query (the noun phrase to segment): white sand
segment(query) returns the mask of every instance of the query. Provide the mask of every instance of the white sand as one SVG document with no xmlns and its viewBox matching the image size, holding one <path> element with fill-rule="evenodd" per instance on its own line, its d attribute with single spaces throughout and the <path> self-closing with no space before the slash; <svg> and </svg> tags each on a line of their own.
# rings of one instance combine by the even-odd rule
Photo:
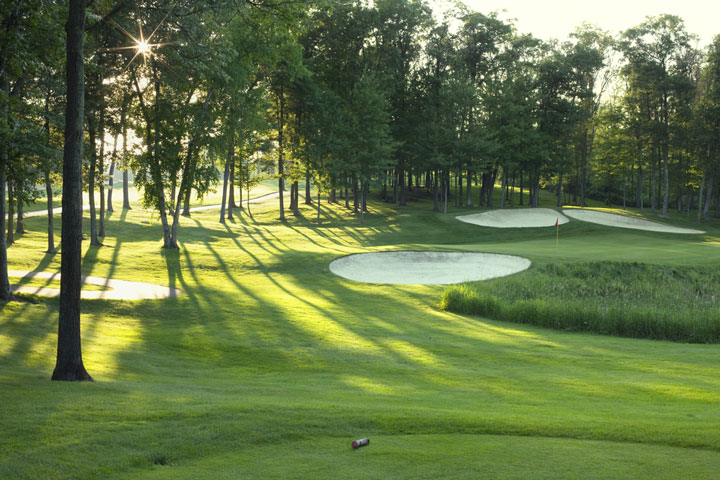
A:
<svg viewBox="0 0 720 480">
<path fill-rule="evenodd" d="M 513 274 L 529 268 L 531 264 L 529 259 L 508 255 L 485 253 L 459 252 L 425 252 L 395 251 L 393 252 L 376 252 L 350 255 L 336 259 L 330 265 L 330 271 L 337 275 L 352 280 L 369 283 L 437 285 L 489 279 Z"/>
<path fill-rule="evenodd" d="M 686 234 L 701 234 L 705 233 L 704 231 L 675 227 L 662 224 L 642 219 L 616 214 L 585 209 L 564 209 L 562 213 L 571 218 L 592 223 L 616 227 L 642 230 L 660 232 Z"/>
<path fill-rule="evenodd" d="M 556 221 L 560 224 L 568 223 L 569 219 L 562 214 L 554 210 L 546 208 L 525 208 L 521 209 L 499 209 L 481 213 L 458 216 L 457 219 L 467 223 L 483 226 L 499 228 L 520 228 L 543 227 L 554 226 Z"/>
<path fill-rule="evenodd" d="M 140 282 L 134 282 L 87 276 L 82 278 L 83 283 L 102 286 L 110 290 L 81 290 L 81 298 L 91 299 L 134 300 L 167 298 L 180 296 L 183 292 L 178 289 Z M 56 297 L 60 295 L 60 289 L 44 287 L 24 286 L 11 285 L 12 291 L 50 297 Z M 24 277 L 57 280 L 61 278 L 60 273 L 19 271 L 9 270 L 7 274 L 11 277 Z"/>
</svg>

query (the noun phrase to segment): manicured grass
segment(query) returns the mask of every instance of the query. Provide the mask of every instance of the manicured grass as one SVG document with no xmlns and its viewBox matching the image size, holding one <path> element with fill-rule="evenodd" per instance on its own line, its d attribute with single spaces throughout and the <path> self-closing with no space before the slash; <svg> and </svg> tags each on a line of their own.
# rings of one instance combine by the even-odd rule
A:
<svg viewBox="0 0 720 480">
<path fill-rule="evenodd" d="M 202 211 L 182 220 L 179 251 L 161 251 L 161 226 L 147 211 L 117 211 L 108 216 L 105 247 L 84 246 L 83 273 L 180 287 L 186 295 L 159 301 L 83 301 L 83 347 L 85 362 L 96 384 L 67 384 L 48 381 L 54 364 L 58 299 L 0 305 L 0 452 L 0 478 L 345 478 L 363 475 L 376 478 L 713 478 L 720 466 L 720 368 L 717 345 L 698 345 L 565 332 L 450 313 L 436 308 L 444 287 L 361 284 L 331 275 L 327 264 L 338 256 L 362 251 L 395 249 L 462 250 L 517 254 L 530 258 L 536 266 L 594 261 L 638 262 L 655 265 L 720 265 L 719 228 L 711 224 L 705 236 L 685 236 L 624 230 L 572 221 L 561 229 L 560 248 L 555 247 L 555 228 L 499 231 L 458 222 L 454 217 L 469 210 L 452 207 L 449 215 L 435 214 L 426 200 L 399 209 L 374 201 L 364 226 L 341 206 L 323 206 L 323 224 L 315 224 L 313 207 L 302 205 L 301 216 L 279 224 L 276 200 L 253 207 L 254 221 L 243 215 L 223 226 L 217 222 L 217 211 Z M 10 269 L 54 271 L 59 267 L 59 256 L 45 256 L 45 218 L 27 219 L 29 231 L 9 249 Z M 349 446 L 352 439 L 371 437 L 371 445 L 354 452 Z"/>
<path fill-rule="evenodd" d="M 486 316 L 494 319 L 526 323 L 565 330 L 580 331 L 640 338 L 647 338 L 696 343 L 720 343 L 720 300 L 717 287 L 720 283 L 720 274 L 715 266 L 701 266 L 685 267 L 614 262 L 590 262 L 572 264 L 554 263 L 540 266 L 519 274 L 491 281 L 451 286 L 442 293 L 441 308 L 454 312 Z"/>
</svg>

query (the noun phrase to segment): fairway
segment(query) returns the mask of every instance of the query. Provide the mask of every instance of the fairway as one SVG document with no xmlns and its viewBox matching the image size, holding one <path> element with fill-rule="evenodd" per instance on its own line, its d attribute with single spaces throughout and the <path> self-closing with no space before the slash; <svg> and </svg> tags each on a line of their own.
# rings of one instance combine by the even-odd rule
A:
<svg viewBox="0 0 720 480">
<path fill-rule="evenodd" d="M 497 230 L 456 221 L 463 208 L 437 215 L 428 201 L 398 210 L 373 201 L 364 226 L 340 205 L 322 206 L 323 224 L 314 224 L 314 207 L 304 206 L 300 216 L 279 224 L 274 200 L 255 205 L 253 221 L 243 214 L 225 225 L 217 223 L 217 210 L 198 211 L 182 222 L 179 252 L 160 249 L 160 227 L 146 211 L 121 211 L 108 215 L 105 247 L 84 247 L 83 274 L 114 279 L 145 282 L 182 289 L 182 297 L 136 301 L 83 300 L 83 359 L 96 384 L 49 382 L 56 350 L 57 299 L 35 297 L 39 304 L 13 303 L 0 306 L 0 377 L 2 478 L 346 478 L 364 475 L 375 478 L 711 478 L 720 466 L 720 370 L 717 345 L 695 345 L 564 332 L 449 313 L 437 309 L 443 286 L 370 284 L 344 279 L 329 272 L 332 259 L 355 253 L 390 250 L 491 252 L 527 257 L 536 266 L 559 262 L 622 260 L 669 265 L 720 264 L 720 238 L 713 223 L 708 234 L 691 236 L 617 229 L 581 222 L 563 225 L 557 248 L 554 228 Z M 9 251 L 10 269 L 57 271 L 60 257 L 44 255 L 43 218 L 27 219 L 28 230 Z M 369 436 L 372 444 L 353 452 L 350 441 Z M 680 227 L 692 224 L 680 217 L 669 220 Z"/>
</svg>

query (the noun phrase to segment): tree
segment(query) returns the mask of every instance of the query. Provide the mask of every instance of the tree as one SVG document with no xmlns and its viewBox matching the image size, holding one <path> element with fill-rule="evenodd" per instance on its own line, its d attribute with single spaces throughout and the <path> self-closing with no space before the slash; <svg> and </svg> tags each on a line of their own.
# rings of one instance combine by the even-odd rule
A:
<svg viewBox="0 0 720 480">
<path fill-rule="evenodd" d="M 651 166 L 657 160 L 658 167 L 662 162 L 664 192 L 662 208 L 662 214 L 667 215 L 670 189 L 669 178 L 669 158 L 672 147 L 670 134 L 671 128 L 670 124 L 673 105 L 673 97 L 678 94 L 676 87 L 682 83 L 678 81 L 678 76 L 683 74 L 677 68 L 682 59 L 690 48 L 689 43 L 692 38 L 685 29 L 684 22 L 678 16 L 662 15 L 657 17 L 648 17 L 642 24 L 623 33 L 620 45 L 627 62 L 623 72 L 630 80 L 630 87 L 644 92 L 647 110 L 647 128 L 651 131 L 652 145 L 652 153 Z M 655 210 L 655 191 L 654 184 L 655 178 L 651 176 L 651 209 Z"/>
<path fill-rule="evenodd" d="M 83 38 L 85 27 L 86 0 L 70 0 L 67 27 L 67 61 L 66 65 L 67 85 L 67 94 L 65 138 L 63 165 L 61 287 L 59 315 L 57 361 L 51 380 L 72 381 L 92 381 L 92 377 L 87 373 L 82 360 L 80 329 L 81 254 L 82 227 L 82 165 L 84 96 L 84 75 Z"/>
</svg>

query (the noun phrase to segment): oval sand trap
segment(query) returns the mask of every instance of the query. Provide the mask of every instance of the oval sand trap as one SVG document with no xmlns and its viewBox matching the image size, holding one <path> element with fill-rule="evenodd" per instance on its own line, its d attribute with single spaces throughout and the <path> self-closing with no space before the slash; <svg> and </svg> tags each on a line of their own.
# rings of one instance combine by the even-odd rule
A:
<svg viewBox="0 0 720 480">
<path fill-rule="evenodd" d="M 82 276 L 82 284 L 90 284 L 105 287 L 109 290 L 81 290 L 81 298 L 88 299 L 137 300 L 176 297 L 182 294 L 182 290 L 147 283 L 126 281 L 88 276 Z M 11 285 L 12 291 L 50 297 L 56 297 L 60 295 L 60 289 L 45 287 L 23 286 Z M 21 277 L 60 280 L 61 273 L 17 271 L 9 270 L 8 274 L 12 277 Z"/>
<path fill-rule="evenodd" d="M 524 270 L 530 267 L 531 263 L 529 259 L 509 255 L 467 252 L 428 252 L 395 251 L 391 252 L 377 252 L 354 254 L 336 259 L 330 265 L 330 271 L 339 276 L 358 282 L 418 285 L 432 285 L 449 284 L 488 279 L 510 275 Z"/>
<path fill-rule="evenodd" d="M 705 233 L 704 231 L 675 227 L 662 224 L 642 219 L 616 214 L 585 209 L 566 209 L 562 212 L 569 217 L 575 219 L 592 223 L 615 227 L 644 230 L 658 232 L 686 234 L 701 234 Z"/>
<path fill-rule="evenodd" d="M 554 210 L 546 208 L 523 208 L 521 209 L 499 209 L 481 213 L 458 216 L 457 219 L 464 222 L 482 226 L 501 228 L 526 228 L 555 226 L 556 221 L 560 224 L 565 224 L 570 220 L 562 214 Z"/>
</svg>

